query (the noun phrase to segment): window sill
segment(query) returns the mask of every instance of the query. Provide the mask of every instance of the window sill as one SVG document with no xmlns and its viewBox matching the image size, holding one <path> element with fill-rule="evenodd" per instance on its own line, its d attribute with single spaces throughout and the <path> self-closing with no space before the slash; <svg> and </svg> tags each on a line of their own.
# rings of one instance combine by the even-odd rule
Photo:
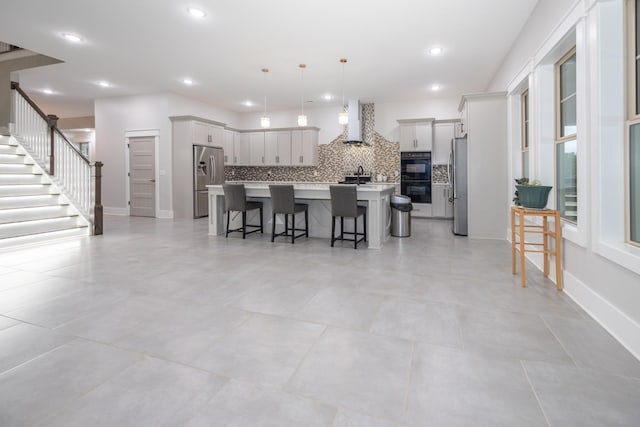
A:
<svg viewBox="0 0 640 427">
<path fill-rule="evenodd" d="M 640 249 L 630 244 L 619 242 L 599 241 L 595 247 L 595 252 L 613 262 L 635 273 L 640 275 Z"/>
<path fill-rule="evenodd" d="M 562 225 L 562 237 L 567 240 L 586 249 L 587 245 L 586 238 L 577 225 L 572 223 L 569 223 L 565 221 L 561 221 Z"/>
</svg>

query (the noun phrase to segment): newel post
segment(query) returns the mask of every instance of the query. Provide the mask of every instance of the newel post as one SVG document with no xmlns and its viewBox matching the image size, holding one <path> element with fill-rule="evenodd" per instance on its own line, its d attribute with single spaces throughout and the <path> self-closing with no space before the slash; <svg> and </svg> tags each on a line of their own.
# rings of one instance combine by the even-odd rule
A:
<svg viewBox="0 0 640 427">
<path fill-rule="evenodd" d="M 103 163 L 98 161 L 93 164 L 92 170 L 93 170 L 92 176 L 94 200 L 93 213 L 94 213 L 93 224 L 93 235 L 99 235 L 103 234 L 103 207 L 101 201 L 101 185 L 102 169 Z"/>
<path fill-rule="evenodd" d="M 49 170 L 49 174 L 54 177 L 55 171 L 54 167 L 55 163 L 55 157 L 54 153 L 55 147 L 55 130 L 59 117 L 55 115 L 47 115 L 50 134 L 50 149 Z"/>
</svg>

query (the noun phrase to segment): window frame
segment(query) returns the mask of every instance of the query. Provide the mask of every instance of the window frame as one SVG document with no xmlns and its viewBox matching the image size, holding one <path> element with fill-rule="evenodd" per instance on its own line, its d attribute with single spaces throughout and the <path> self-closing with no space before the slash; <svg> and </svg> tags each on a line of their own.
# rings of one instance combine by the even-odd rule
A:
<svg viewBox="0 0 640 427">
<path fill-rule="evenodd" d="M 576 161 L 577 163 L 578 141 L 577 123 L 578 109 L 578 105 L 576 101 L 576 132 L 571 134 L 562 136 L 562 128 L 561 117 L 562 113 L 561 104 L 561 66 L 569 60 L 572 56 L 576 55 L 576 91 L 575 95 L 577 101 L 578 86 L 577 77 L 577 45 L 575 45 L 565 53 L 554 65 L 554 78 L 555 82 L 554 107 L 555 126 L 554 145 L 554 181 L 556 192 L 555 196 L 556 210 L 560 208 L 559 203 L 558 168 L 558 158 L 557 149 L 558 145 L 564 143 L 572 141 L 576 141 Z M 572 220 L 561 216 L 561 220 L 566 223 L 576 226 L 579 220 Z M 577 219 L 579 217 L 578 205 L 576 205 Z M 576 180 L 578 173 L 578 164 L 576 164 Z M 578 195 L 577 183 L 576 185 L 576 196 Z M 579 199 L 576 197 L 576 201 Z"/>
<path fill-rule="evenodd" d="M 625 81 L 627 85 L 627 103 L 626 108 L 624 161 L 625 175 L 625 243 L 632 245 L 636 247 L 640 247 L 640 241 L 631 240 L 631 155 L 630 151 L 631 139 L 631 130 L 633 126 L 640 125 L 640 106 L 637 105 L 638 100 L 637 87 L 638 83 L 637 78 L 637 62 L 640 57 L 640 55 L 636 55 L 636 35 L 639 30 L 636 20 L 637 4 L 638 0 L 628 0 L 626 3 L 626 34 L 627 44 L 626 48 L 627 66 L 627 75 Z"/>
<path fill-rule="evenodd" d="M 525 170 L 529 171 L 528 176 L 530 174 L 529 164 L 524 164 L 529 162 L 529 147 L 530 143 L 529 132 L 530 113 L 529 96 L 529 90 L 527 87 L 520 96 L 521 110 L 521 177 L 531 178 L 525 175 Z M 525 153 L 527 154 L 525 163 Z"/>
</svg>

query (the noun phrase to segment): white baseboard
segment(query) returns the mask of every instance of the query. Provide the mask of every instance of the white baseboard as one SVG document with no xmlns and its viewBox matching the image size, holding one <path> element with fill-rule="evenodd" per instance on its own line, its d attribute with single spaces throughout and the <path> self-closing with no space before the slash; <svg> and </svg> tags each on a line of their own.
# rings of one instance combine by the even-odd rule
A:
<svg viewBox="0 0 640 427">
<path fill-rule="evenodd" d="M 103 213 L 106 215 L 129 216 L 129 213 L 127 208 L 103 207 L 103 208 Z"/>
<path fill-rule="evenodd" d="M 156 218 L 165 219 L 172 219 L 174 218 L 174 214 L 172 210 L 159 210 L 157 216 L 156 214 Z"/>
<path fill-rule="evenodd" d="M 564 292 L 575 302 L 581 307 L 615 338 L 628 350 L 637 358 L 640 359 L 640 325 L 594 291 L 570 273 L 564 270 Z"/>
</svg>

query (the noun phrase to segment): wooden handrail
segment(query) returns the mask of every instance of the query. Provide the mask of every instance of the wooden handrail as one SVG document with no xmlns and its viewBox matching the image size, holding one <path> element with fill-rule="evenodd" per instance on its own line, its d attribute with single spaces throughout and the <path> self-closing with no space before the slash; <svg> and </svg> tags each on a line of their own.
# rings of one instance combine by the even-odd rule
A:
<svg viewBox="0 0 640 427">
<path fill-rule="evenodd" d="M 21 88 L 18 82 L 13 82 L 12 80 L 11 85 L 11 89 L 16 90 L 25 100 L 42 118 L 44 120 L 48 123 L 51 122 L 49 118 Z"/>
<path fill-rule="evenodd" d="M 89 159 L 85 156 L 75 144 L 71 143 L 57 127 L 54 127 L 53 130 L 64 139 L 66 143 L 70 145 L 70 149 L 71 148 L 82 158 L 84 162 L 90 165 L 91 163 Z"/>
<path fill-rule="evenodd" d="M 82 158 L 85 163 L 90 164 L 90 160 L 72 143 L 68 140 L 55 124 L 58 118 L 55 116 L 46 115 L 35 103 L 20 87 L 19 82 L 11 82 L 11 88 L 19 93 L 25 100 L 49 125 L 53 131 L 58 133 L 69 146 Z"/>
</svg>

